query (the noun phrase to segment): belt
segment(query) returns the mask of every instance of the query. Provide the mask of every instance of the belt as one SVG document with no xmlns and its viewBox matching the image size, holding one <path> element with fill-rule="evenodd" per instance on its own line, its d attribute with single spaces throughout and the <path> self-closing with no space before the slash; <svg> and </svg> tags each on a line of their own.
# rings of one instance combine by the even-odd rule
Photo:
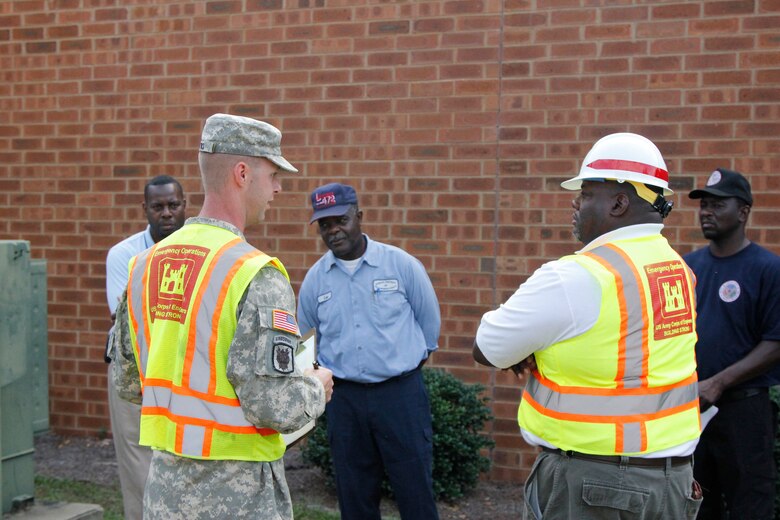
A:
<svg viewBox="0 0 780 520">
<path fill-rule="evenodd" d="M 662 458 L 650 458 L 619 456 L 619 455 L 612 456 L 602 455 L 586 454 L 573 451 L 568 451 L 543 447 L 543 451 L 566 457 L 590 461 L 607 464 L 617 465 L 624 464 L 629 466 L 646 467 L 665 467 L 669 463 L 673 466 L 692 464 L 692 456 L 677 456 Z"/>
<path fill-rule="evenodd" d="M 347 384 L 366 387 L 373 387 L 393 382 L 404 379 L 418 372 L 422 364 L 407 372 L 394 376 L 382 381 L 376 382 L 360 382 L 334 377 L 332 378 L 335 386 L 341 384 Z"/>
<path fill-rule="evenodd" d="M 750 388 L 744 388 L 730 389 L 723 392 L 717 403 L 722 403 L 745 399 L 762 394 L 768 393 L 768 388 L 762 387 L 754 387 Z"/>
</svg>

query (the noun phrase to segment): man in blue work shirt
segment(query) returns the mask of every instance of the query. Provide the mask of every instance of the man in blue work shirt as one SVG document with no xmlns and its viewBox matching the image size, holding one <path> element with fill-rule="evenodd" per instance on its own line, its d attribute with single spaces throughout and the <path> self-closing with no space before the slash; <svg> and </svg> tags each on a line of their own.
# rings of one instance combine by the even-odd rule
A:
<svg viewBox="0 0 780 520">
<path fill-rule="evenodd" d="M 335 387 L 332 400 L 326 407 L 329 440 L 334 467 L 341 518 L 345 520 L 379 520 L 380 486 L 386 471 L 403 520 L 436 520 L 438 516 L 432 484 L 432 422 L 429 402 L 420 368 L 437 346 L 441 321 L 438 300 L 422 263 L 401 249 L 372 240 L 361 232 L 363 212 L 359 209 L 356 191 L 348 185 L 334 183 L 318 187 L 311 195 L 313 213 L 310 223 L 317 222 L 321 238 L 329 250 L 308 271 L 299 293 L 298 316 L 301 331 L 316 329 L 319 363 L 333 371 Z"/>
</svg>

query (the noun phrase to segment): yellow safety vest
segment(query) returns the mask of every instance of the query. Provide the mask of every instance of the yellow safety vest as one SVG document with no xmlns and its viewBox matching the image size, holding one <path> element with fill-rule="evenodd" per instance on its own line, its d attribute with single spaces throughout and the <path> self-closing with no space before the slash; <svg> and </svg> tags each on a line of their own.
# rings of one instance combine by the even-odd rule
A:
<svg viewBox="0 0 780 520">
<path fill-rule="evenodd" d="M 628 455 L 655 452 L 696 439 L 701 434 L 695 354 L 695 303 L 694 278 L 687 266 L 659 234 L 637 239 L 617 241 L 581 254 L 564 257 L 562 261 L 576 262 L 593 274 L 601 288 L 601 305 L 598 320 L 586 333 L 553 345 L 534 354 L 537 366 L 524 391 L 518 414 L 520 427 L 561 449 L 601 455 Z"/>
<path fill-rule="evenodd" d="M 140 444 L 190 458 L 220 460 L 275 461 L 284 454 L 285 445 L 277 431 L 255 427 L 245 418 L 235 391 L 226 376 L 228 351 L 236 329 L 238 305 L 251 281 L 264 265 L 271 263 L 290 280 L 281 262 L 264 254 L 230 231 L 216 226 L 196 223 L 188 225 L 131 260 L 128 299 L 131 338 L 143 390 Z"/>
</svg>

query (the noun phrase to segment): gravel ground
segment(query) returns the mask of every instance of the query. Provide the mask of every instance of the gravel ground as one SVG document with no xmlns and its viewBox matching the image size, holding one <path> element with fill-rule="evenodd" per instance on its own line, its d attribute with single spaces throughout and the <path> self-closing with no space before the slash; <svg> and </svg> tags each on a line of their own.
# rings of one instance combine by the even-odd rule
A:
<svg viewBox="0 0 780 520">
<path fill-rule="evenodd" d="M 35 454 L 36 474 L 50 477 L 86 481 L 107 485 L 118 483 L 117 468 L 112 439 L 62 436 L 51 433 L 36 436 L 35 443 Z M 442 502 L 438 503 L 441 520 L 514 520 L 522 517 L 521 488 L 518 484 L 499 483 L 480 481 L 473 492 L 453 504 Z M 337 502 L 334 491 L 326 485 L 319 469 L 308 465 L 301 459 L 300 450 L 294 447 L 285 456 L 286 475 L 294 503 L 303 503 L 337 512 Z M 391 500 L 384 499 L 382 503 L 383 518 L 399 518 Z"/>
</svg>

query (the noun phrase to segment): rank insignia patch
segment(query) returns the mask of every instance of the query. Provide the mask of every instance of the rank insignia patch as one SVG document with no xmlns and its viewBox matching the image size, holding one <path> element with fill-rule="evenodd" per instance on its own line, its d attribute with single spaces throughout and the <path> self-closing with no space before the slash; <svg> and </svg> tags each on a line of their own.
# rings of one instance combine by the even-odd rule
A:
<svg viewBox="0 0 780 520">
<path fill-rule="evenodd" d="M 291 341 L 288 337 L 282 336 L 275 336 L 273 339 L 273 366 L 276 371 L 285 374 L 292 373 L 294 370 L 294 349 Z"/>
</svg>

